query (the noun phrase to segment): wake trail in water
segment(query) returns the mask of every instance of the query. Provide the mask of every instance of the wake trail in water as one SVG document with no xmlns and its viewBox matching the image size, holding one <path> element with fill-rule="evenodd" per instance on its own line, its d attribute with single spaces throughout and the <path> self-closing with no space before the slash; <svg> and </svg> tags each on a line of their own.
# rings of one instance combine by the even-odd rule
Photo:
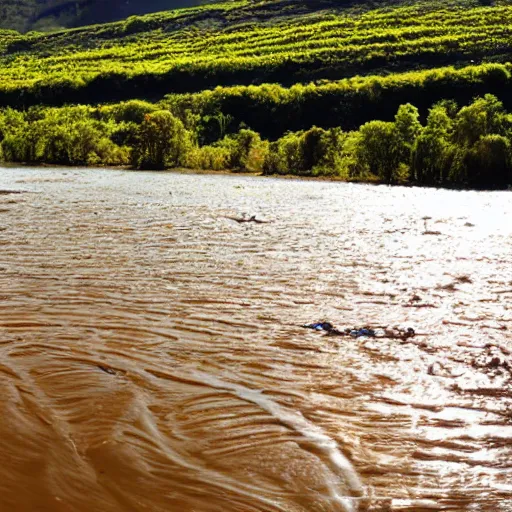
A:
<svg viewBox="0 0 512 512">
<path fill-rule="evenodd" d="M 315 451 L 321 453 L 325 456 L 327 464 L 337 477 L 336 479 L 328 477 L 326 483 L 329 490 L 331 499 L 341 505 L 345 512 L 355 512 L 357 508 L 357 501 L 366 495 L 358 474 L 350 462 L 341 452 L 335 440 L 330 437 L 318 426 L 309 421 L 299 412 L 287 410 L 269 397 L 263 395 L 262 391 L 252 389 L 222 380 L 208 373 L 198 371 L 193 374 L 202 382 L 214 388 L 231 392 L 241 399 L 259 406 L 287 427 L 300 434 L 314 447 Z M 347 496 L 340 494 L 339 486 L 344 486 L 346 492 L 356 496 Z"/>
</svg>

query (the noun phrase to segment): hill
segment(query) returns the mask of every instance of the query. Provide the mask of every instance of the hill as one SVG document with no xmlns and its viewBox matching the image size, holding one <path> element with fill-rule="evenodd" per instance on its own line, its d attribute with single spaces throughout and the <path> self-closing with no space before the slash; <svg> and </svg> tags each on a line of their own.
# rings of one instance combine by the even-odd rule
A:
<svg viewBox="0 0 512 512">
<path fill-rule="evenodd" d="M 21 36 L 11 33 L 0 34 L 0 62 L 3 80 L 0 84 L 0 104 L 21 104 L 112 101 L 137 97 L 157 99 L 169 93 L 197 92 L 219 85 L 252 85 L 264 83 L 279 83 L 286 86 L 320 80 L 332 81 L 359 75 L 387 75 L 406 71 L 434 69 L 451 65 L 458 67 L 486 63 L 508 62 L 510 55 L 512 10 L 511 6 L 482 7 L 475 1 L 441 0 L 435 3 L 419 1 L 409 5 L 390 6 L 390 2 L 380 2 L 383 8 L 364 10 L 361 5 L 344 7 L 334 0 L 310 2 L 287 0 L 251 2 L 246 0 L 129 18 L 125 21 L 52 33 Z"/>
<path fill-rule="evenodd" d="M 205 0 L 154 0 L 150 2 L 141 0 L 29 0 L 0 0 L 0 28 L 20 31 L 37 30 L 52 30 L 57 28 L 74 27 L 87 24 L 102 23 L 122 19 L 131 15 L 168 10 L 198 5 L 205 2 Z"/>
<path fill-rule="evenodd" d="M 94 152 L 101 163 L 126 163 L 129 159 L 140 167 L 183 165 L 185 156 L 173 159 L 147 157 L 147 150 L 135 149 L 143 136 L 141 131 L 160 129 L 189 134 L 188 164 L 199 167 L 266 169 L 270 172 L 330 173 L 352 179 L 381 179 L 385 181 L 480 185 L 475 177 L 468 179 L 468 166 L 484 168 L 482 152 L 504 159 L 493 167 L 510 168 L 509 119 L 505 109 L 512 107 L 509 90 L 512 83 L 511 46 L 512 6 L 507 2 L 468 0 L 411 1 L 379 0 L 368 2 L 329 0 L 238 0 L 133 17 L 117 22 L 53 32 L 22 35 L 8 31 L 0 32 L 0 64 L 3 73 L 0 85 L 0 106 L 17 108 L 25 112 L 21 124 L 56 122 L 62 114 L 69 124 L 76 114 L 102 124 L 102 141 L 126 149 L 123 157 L 103 157 Z M 436 179 L 422 177 L 416 152 L 417 136 L 428 129 L 429 109 L 442 100 L 435 111 L 444 127 L 441 132 L 448 154 L 432 157 L 442 169 L 430 172 Z M 379 136 L 374 135 L 374 143 L 397 136 L 397 112 L 402 112 L 415 127 L 397 154 L 380 154 L 377 160 L 356 152 L 371 144 L 346 134 L 357 132 L 361 138 L 367 123 Z M 28 153 L 7 151 L 4 133 L 3 154 L 11 160 L 73 162 L 72 157 L 39 157 L 35 145 Z M 497 117 L 494 124 L 475 117 L 462 134 L 464 110 L 477 96 L 488 98 L 476 101 L 472 116 Z M 498 187 L 512 182 L 512 171 L 504 177 L 488 179 Z M 319 146 L 307 161 L 304 148 L 316 140 Z M 248 160 L 240 157 L 239 143 L 250 149 Z M 163 112 L 155 126 L 148 122 L 155 111 Z M 46 108 L 78 103 L 89 107 Z M 472 147 L 482 139 L 492 146 Z M 463 152 L 460 141 L 473 141 Z M 391 170 L 378 162 L 391 161 Z M 83 155 L 75 162 L 89 161 Z M 294 161 L 293 154 L 303 155 Z"/>
</svg>

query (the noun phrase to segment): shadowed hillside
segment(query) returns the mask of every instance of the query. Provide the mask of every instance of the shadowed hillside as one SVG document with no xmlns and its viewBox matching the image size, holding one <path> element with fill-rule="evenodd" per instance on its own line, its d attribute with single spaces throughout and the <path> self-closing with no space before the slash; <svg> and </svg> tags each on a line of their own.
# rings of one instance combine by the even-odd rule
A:
<svg viewBox="0 0 512 512">
<path fill-rule="evenodd" d="M 161 11 L 198 5 L 208 0 L 153 0 L 149 1 L 141 0 L 0 0 L 0 28 L 24 31 L 33 29 L 48 30 L 64 27 L 73 27 L 88 24 L 108 22 L 121 19 L 131 15 Z"/>
</svg>

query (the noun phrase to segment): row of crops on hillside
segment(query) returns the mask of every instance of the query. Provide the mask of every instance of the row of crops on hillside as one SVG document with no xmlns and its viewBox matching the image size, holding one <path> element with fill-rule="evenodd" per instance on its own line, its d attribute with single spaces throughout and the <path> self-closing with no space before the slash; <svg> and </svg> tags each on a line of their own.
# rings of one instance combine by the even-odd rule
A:
<svg viewBox="0 0 512 512">
<path fill-rule="evenodd" d="M 373 10 L 356 15 L 342 11 L 267 18 L 262 21 L 240 18 L 227 24 L 226 19 L 248 2 L 217 4 L 213 13 L 225 16 L 220 26 L 208 25 L 208 7 L 193 9 L 195 23 L 189 23 L 192 14 L 180 10 L 167 19 L 164 31 L 160 15 L 130 19 L 126 22 L 47 35 L 30 35 L 13 39 L 12 33 L 0 35 L 2 79 L 0 83 L 0 102 L 6 104 L 13 100 L 22 106 L 26 104 L 83 101 L 86 95 L 91 102 L 146 96 L 156 98 L 172 92 L 198 92 L 215 86 L 275 82 L 286 85 L 323 79 L 335 80 L 344 77 L 385 73 L 484 62 L 505 62 L 509 60 L 512 41 L 512 6 L 462 8 L 448 7 L 444 2 Z M 106 38 L 92 35 L 109 30 L 119 36 Z M 129 31 L 125 27 L 138 23 L 148 28 Z"/>
</svg>

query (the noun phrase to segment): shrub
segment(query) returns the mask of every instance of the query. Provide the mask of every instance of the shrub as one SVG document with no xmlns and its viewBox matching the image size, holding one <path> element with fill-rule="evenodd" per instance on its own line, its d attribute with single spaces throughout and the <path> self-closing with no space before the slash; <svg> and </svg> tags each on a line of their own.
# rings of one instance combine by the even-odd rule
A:
<svg viewBox="0 0 512 512">
<path fill-rule="evenodd" d="M 182 122 L 168 111 L 164 110 L 160 110 L 150 114 L 146 114 L 142 123 L 139 128 L 138 139 L 133 152 L 134 165 L 140 169 L 155 169 L 155 170 L 178 166 L 182 163 L 189 148 L 191 139 L 190 135 L 184 127 Z"/>
</svg>

